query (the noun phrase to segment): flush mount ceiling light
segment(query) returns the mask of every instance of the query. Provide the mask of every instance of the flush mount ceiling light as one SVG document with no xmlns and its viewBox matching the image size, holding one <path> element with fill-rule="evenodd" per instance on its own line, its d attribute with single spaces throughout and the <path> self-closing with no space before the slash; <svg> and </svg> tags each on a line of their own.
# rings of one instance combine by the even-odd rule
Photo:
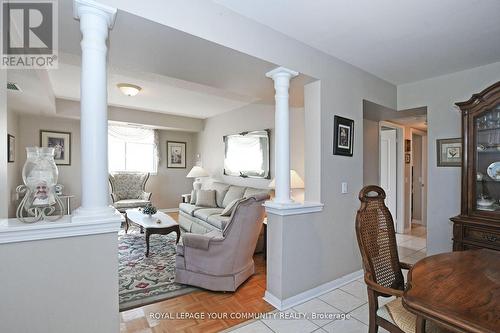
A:
<svg viewBox="0 0 500 333">
<path fill-rule="evenodd" d="M 117 84 L 117 86 L 121 91 L 124 95 L 129 96 L 134 96 L 138 94 L 142 88 L 139 86 L 131 84 L 125 83 L 121 83 Z"/>
</svg>

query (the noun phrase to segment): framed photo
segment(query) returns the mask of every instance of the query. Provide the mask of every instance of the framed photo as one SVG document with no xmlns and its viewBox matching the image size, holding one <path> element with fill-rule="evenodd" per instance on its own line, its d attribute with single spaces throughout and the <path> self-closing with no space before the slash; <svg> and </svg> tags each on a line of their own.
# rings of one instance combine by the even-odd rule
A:
<svg viewBox="0 0 500 333">
<path fill-rule="evenodd" d="M 186 168 L 186 142 L 167 141 L 167 168 Z"/>
<path fill-rule="evenodd" d="M 333 154 L 335 155 L 352 156 L 353 154 L 354 123 L 354 121 L 350 119 L 345 118 L 338 116 L 334 116 L 334 125 L 333 148 Z"/>
<path fill-rule="evenodd" d="M 411 155 L 408 153 L 406 153 L 405 156 L 405 162 L 406 164 L 410 164 L 411 160 Z"/>
<path fill-rule="evenodd" d="M 460 167 L 462 159 L 462 143 L 461 138 L 453 138 L 449 139 L 437 139 L 437 167 Z"/>
<path fill-rule="evenodd" d="M 411 140 L 407 139 L 405 139 L 405 152 L 410 152 L 411 150 Z"/>
<path fill-rule="evenodd" d="M 40 130 L 40 147 L 51 147 L 55 148 L 54 158 L 56 165 L 71 165 L 71 133 L 67 132 L 50 131 L 46 130 Z"/>
<path fill-rule="evenodd" d="M 7 143 L 8 147 L 7 151 L 8 155 L 8 162 L 10 163 L 15 162 L 15 137 L 9 134 L 7 136 L 8 138 Z"/>
</svg>

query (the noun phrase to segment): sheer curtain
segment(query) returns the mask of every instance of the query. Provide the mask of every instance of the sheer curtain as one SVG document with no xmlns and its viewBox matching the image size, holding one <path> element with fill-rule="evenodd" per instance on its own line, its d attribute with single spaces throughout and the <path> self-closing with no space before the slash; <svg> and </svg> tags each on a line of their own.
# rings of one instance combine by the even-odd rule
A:
<svg viewBox="0 0 500 333">
<path fill-rule="evenodd" d="M 152 144 L 154 145 L 154 155 L 157 169 L 160 160 L 159 147 L 159 135 L 158 130 L 127 125 L 118 125 L 114 124 L 108 126 L 108 134 L 111 139 L 127 143 Z"/>
</svg>

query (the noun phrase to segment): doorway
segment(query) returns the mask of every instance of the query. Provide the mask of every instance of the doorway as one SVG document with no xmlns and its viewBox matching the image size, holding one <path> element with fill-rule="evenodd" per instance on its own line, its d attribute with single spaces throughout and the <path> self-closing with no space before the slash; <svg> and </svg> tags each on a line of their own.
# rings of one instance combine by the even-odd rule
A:
<svg viewBox="0 0 500 333">
<path fill-rule="evenodd" d="M 394 220 L 397 232 L 404 232 L 404 188 L 403 190 L 404 183 L 403 178 L 404 174 L 403 169 L 404 165 L 403 158 L 403 148 L 400 142 L 402 141 L 404 128 L 398 125 L 388 122 L 379 122 L 379 183 L 386 193 L 386 204 Z"/>
<path fill-rule="evenodd" d="M 411 224 L 426 226 L 427 198 L 426 182 L 427 178 L 427 133 L 412 128 L 411 133 L 412 150 L 411 165 Z"/>
</svg>

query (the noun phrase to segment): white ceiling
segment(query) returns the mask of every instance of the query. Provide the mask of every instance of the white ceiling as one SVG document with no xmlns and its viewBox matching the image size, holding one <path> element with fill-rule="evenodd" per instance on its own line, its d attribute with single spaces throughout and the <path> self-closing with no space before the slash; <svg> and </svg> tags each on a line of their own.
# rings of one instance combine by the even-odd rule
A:
<svg viewBox="0 0 500 333">
<path fill-rule="evenodd" d="M 201 118 L 205 118 L 236 109 L 251 103 L 274 103 L 273 81 L 265 77 L 265 73 L 278 65 L 273 64 L 128 13 L 119 11 L 109 38 L 108 104 L 115 106 Z M 72 8 L 72 0 L 59 0 L 59 68 L 48 71 L 49 81 L 36 83 L 31 73 L 19 74 L 17 70 L 9 70 L 9 80 L 18 83 L 23 90 L 22 94 L 9 91 L 9 107 L 21 112 L 36 112 L 40 109 L 54 108 L 54 103 L 41 103 L 45 92 L 39 85 L 49 85 L 57 98 L 79 100 L 80 60 L 80 39 L 79 22 L 73 19 Z M 291 106 L 298 107 L 303 105 L 303 84 L 313 81 L 309 77 L 301 75 L 292 81 L 290 90 Z M 128 97 L 121 94 L 115 84 L 124 82 L 139 85 L 144 89 L 135 97 Z"/>
<path fill-rule="evenodd" d="M 250 1 L 232 0 L 213 0 L 236 12 L 356 66 L 395 84 L 407 83 L 500 61 L 500 0 L 495 0 L 316 0 L 312 1 L 300 0 L 254 0 Z"/>
<path fill-rule="evenodd" d="M 205 118 L 236 109 L 256 101 L 258 99 L 248 96 L 243 96 L 198 84 L 149 73 L 132 72 L 114 68 L 108 68 L 108 104 L 121 107 L 186 116 L 197 118 Z M 58 69 L 49 71 L 49 76 L 55 95 L 59 98 L 75 100 L 80 100 L 80 66 L 61 63 Z M 116 85 L 123 82 L 136 84 L 142 88 L 139 94 L 133 97 L 125 96 Z"/>
</svg>

